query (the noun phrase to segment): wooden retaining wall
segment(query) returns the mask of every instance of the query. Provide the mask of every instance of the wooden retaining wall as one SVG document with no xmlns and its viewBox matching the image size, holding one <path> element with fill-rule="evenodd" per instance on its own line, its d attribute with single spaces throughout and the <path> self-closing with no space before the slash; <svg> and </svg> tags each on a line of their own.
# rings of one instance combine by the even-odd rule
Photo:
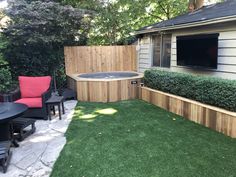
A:
<svg viewBox="0 0 236 177">
<path fill-rule="evenodd" d="M 97 72 L 116 71 L 137 71 L 137 59 L 136 48 L 133 44 L 128 46 L 84 46 L 66 47 L 64 48 L 65 62 L 66 74 L 68 75 L 78 73 L 76 74 L 85 73 Z"/>
<path fill-rule="evenodd" d="M 207 127 L 222 133 L 226 135 L 231 137 L 236 138 L 236 113 L 232 112 L 212 106 L 200 103 L 200 102 L 195 101 L 178 96 L 155 90 L 145 87 L 141 87 L 140 90 L 140 98 L 143 100 L 169 111 L 184 117 L 190 120 L 203 125 Z"/>
</svg>

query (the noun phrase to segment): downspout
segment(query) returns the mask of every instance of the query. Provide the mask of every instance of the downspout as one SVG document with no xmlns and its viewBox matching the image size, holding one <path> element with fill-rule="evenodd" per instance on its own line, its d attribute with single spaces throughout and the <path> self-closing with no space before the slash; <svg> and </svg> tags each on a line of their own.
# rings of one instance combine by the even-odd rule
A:
<svg viewBox="0 0 236 177">
<path fill-rule="evenodd" d="M 154 50 L 153 37 L 150 33 L 149 35 L 150 37 L 149 49 L 150 57 L 149 55 L 150 65 L 149 67 L 152 68 L 153 66 L 153 55 L 154 51 L 153 53 Z"/>
<path fill-rule="evenodd" d="M 164 33 L 160 32 L 161 37 L 159 38 L 161 38 L 160 45 L 160 67 L 162 67 L 162 59 L 163 49 L 162 51 L 163 47 L 163 34 Z"/>
<path fill-rule="evenodd" d="M 138 38 L 138 44 L 136 48 L 137 54 L 137 72 L 140 72 L 140 68 L 139 70 L 140 66 L 139 68 L 140 58 L 140 47 L 141 49 L 140 44 L 140 38 Z"/>
</svg>

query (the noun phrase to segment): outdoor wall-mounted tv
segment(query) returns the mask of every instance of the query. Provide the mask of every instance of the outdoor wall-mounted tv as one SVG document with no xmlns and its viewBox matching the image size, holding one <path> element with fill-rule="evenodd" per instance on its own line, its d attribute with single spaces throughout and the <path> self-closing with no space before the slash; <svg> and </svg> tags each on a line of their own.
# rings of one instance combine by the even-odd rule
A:
<svg viewBox="0 0 236 177">
<path fill-rule="evenodd" d="M 218 40 L 219 34 L 209 34 L 205 35 L 199 35 L 185 36 L 181 36 L 177 37 L 177 65 L 182 66 L 194 67 L 199 68 L 204 68 L 217 69 L 218 48 Z"/>
</svg>

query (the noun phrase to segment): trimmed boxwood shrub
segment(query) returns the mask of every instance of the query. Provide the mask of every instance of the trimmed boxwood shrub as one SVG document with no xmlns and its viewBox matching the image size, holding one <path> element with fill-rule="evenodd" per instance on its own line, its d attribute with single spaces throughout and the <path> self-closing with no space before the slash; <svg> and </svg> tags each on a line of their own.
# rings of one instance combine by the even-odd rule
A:
<svg viewBox="0 0 236 177">
<path fill-rule="evenodd" d="M 209 77 L 190 74 L 181 73 L 165 71 L 154 69 L 150 70 L 146 70 L 144 76 L 144 80 L 145 86 L 162 91 L 180 96 L 194 100 L 211 105 L 223 108 L 232 111 L 236 111 L 236 80 L 230 80 L 213 77 Z"/>
</svg>

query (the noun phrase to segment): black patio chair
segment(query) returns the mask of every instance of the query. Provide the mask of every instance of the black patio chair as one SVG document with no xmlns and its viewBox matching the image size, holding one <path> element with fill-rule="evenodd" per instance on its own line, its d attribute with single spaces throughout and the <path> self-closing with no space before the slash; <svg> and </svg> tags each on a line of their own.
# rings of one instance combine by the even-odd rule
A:
<svg viewBox="0 0 236 177">
<path fill-rule="evenodd" d="M 36 129 L 35 124 L 36 120 L 35 119 L 27 118 L 17 118 L 12 121 L 14 136 L 14 138 L 18 140 L 18 141 L 22 141 L 29 136 L 34 133 Z"/>
<path fill-rule="evenodd" d="M 29 108 L 23 116 L 23 117 L 32 118 L 41 118 L 45 120 L 47 120 L 48 119 L 47 114 L 47 110 L 45 102 L 50 98 L 52 90 L 52 80 L 50 76 L 37 77 L 33 77 L 19 76 L 20 90 L 18 91 L 14 97 L 16 103 L 21 103 L 26 104 Z"/>
<path fill-rule="evenodd" d="M 2 168 L 3 173 L 5 173 L 6 172 L 9 165 L 10 160 L 11 158 L 11 154 L 12 154 L 10 150 L 11 142 L 9 141 L 3 141 L 1 142 L 0 143 L 0 165 Z"/>
</svg>

